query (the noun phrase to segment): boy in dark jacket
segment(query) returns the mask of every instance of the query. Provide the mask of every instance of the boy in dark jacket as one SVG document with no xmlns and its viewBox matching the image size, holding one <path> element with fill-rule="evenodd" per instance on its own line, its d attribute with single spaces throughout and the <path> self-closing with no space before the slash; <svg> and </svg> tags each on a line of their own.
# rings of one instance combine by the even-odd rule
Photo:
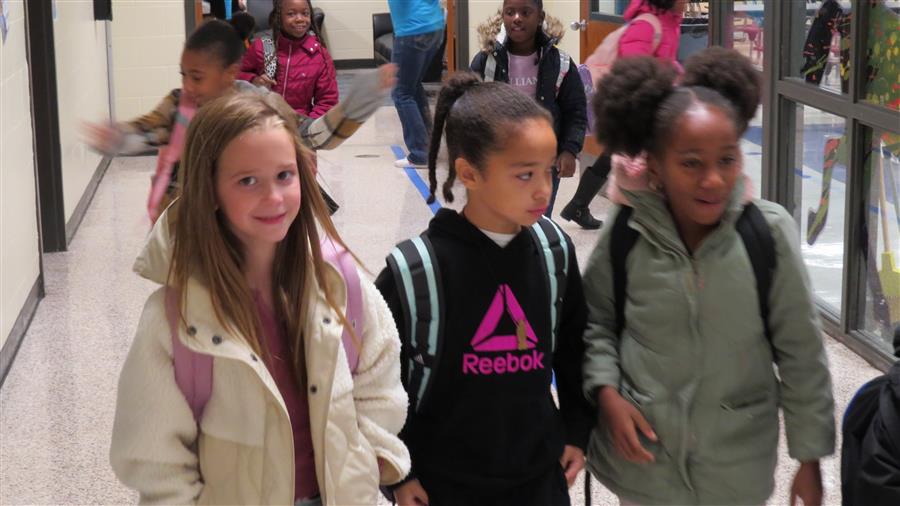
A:
<svg viewBox="0 0 900 506">
<path fill-rule="evenodd" d="M 863 505 L 872 506 L 884 506 L 900 504 L 900 360 L 898 360 L 886 374 L 872 380 L 860 388 L 845 412 L 843 426 L 842 468 L 841 472 L 842 486 L 842 505 L 847 506 Z M 900 359 L 900 324 L 895 328 L 894 339 L 895 356 Z"/>
<path fill-rule="evenodd" d="M 553 180 L 553 191 L 545 216 L 551 216 L 559 184 L 559 177 L 572 177 L 576 168 L 575 158 L 583 147 L 586 125 L 586 98 L 576 65 L 568 55 L 556 46 L 564 33 L 563 25 L 543 11 L 543 0 L 504 0 L 501 11 L 478 28 L 483 48 L 473 59 L 470 68 L 485 80 L 506 82 L 535 99 L 552 114 L 558 145 L 558 157 Z"/>
</svg>

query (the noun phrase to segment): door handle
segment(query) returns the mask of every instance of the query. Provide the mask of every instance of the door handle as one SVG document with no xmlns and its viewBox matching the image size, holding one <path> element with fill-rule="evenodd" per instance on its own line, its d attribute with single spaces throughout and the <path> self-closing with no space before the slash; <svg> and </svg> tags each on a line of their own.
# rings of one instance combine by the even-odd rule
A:
<svg viewBox="0 0 900 506">
<path fill-rule="evenodd" d="M 576 31 L 583 31 L 587 29 L 587 21 L 583 19 L 579 21 L 575 21 L 571 22 L 569 26 L 570 26 L 571 30 Z"/>
</svg>

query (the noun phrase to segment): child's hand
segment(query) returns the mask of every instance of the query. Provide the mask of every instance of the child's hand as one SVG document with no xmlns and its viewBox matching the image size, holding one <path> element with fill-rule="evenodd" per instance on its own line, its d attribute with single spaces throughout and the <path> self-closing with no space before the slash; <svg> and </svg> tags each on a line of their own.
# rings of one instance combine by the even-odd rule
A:
<svg viewBox="0 0 900 506">
<path fill-rule="evenodd" d="M 557 166 L 560 177 L 565 178 L 571 177 L 575 174 L 576 164 L 575 156 L 571 153 L 567 151 L 563 151 L 559 156 L 557 162 Z"/>
<path fill-rule="evenodd" d="M 583 451 L 579 448 L 574 446 L 566 445 L 562 456 L 560 460 L 560 463 L 565 473 L 568 486 L 572 486 L 579 472 L 584 468 L 585 462 L 585 457 Z"/>
<path fill-rule="evenodd" d="M 94 123 L 89 123 L 85 122 L 82 126 L 83 135 L 86 137 L 85 141 L 94 149 L 105 154 L 114 154 L 120 147 L 123 137 L 122 133 L 112 125 L 108 124 Z"/>
<path fill-rule="evenodd" d="M 428 495 L 422 487 L 418 479 L 414 479 L 402 485 L 395 490 L 394 495 L 398 506 L 428 506 Z"/>
<path fill-rule="evenodd" d="M 655 461 L 655 457 L 641 445 L 636 429 L 638 429 L 651 441 L 657 441 L 657 437 L 647 421 L 636 407 L 622 397 L 614 387 L 604 386 L 598 392 L 598 404 L 601 409 L 601 414 L 607 425 L 616 449 L 622 457 L 629 461 L 637 463 L 651 463 Z"/>
<path fill-rule="evenodd" d="M 794 478 L 791 490 L 791 506 L 796 506 L 799 498 L 804 506 L 821 506 L 823 499 L 823 489 L 820 464 L 818 460 L 802 463 Z"/>
<path fill-rule="evenodd" d="M 392 63 L 380 66 L 377 73 L 378 85 L 378 92 L 386 92 L 392 90 L 396 83 L 397 65 Z"/>
<path fill-rule="evenodd" d="M 253 79 L 252 84 L 253 84 L 259 87 L 263 87 L 267 88 L 271 90 L 275 85 L 275 81 L 268 76 L 264 74 L 265 75 L 260 75 Z"/>
</svg>

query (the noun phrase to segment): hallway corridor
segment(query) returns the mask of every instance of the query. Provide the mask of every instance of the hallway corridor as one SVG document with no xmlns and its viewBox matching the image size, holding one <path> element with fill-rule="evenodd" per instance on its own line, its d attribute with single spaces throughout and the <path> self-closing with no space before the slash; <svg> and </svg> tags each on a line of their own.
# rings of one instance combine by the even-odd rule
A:
<svg viewBox="0 0 900 506">
<path fill-rule="evenodd" d="M 155 287 L 130 271 L 149 226 L 143 206 L 149 177 L 155 165 L 155 156 L 114 159 L 68 252 L 43 255 L 47 296 L 39 307 L 0 394 L 0 504 L 123 504 L 136 502 L 136 495 L 118 483 L 109 466 L 108 455 L 118 375 L 136 328 L 143 303 Z M 374 276 L 384 266 L 384 257 L 397 241 L 421 232 L 432 214 L 410 177 L 428 179 L 424 170 L 411 174 L 393 167 L 391 146 L 400 142 L 397 115 L 392 107 L 385 107 L 339 150 L 319 153 L 319 169 L 327 189 L 342 206 L 334 218 L 340 231 Z M 827 345 L 835 386 L 835 397 L 840 418 L 853 391 L 878 372 L 844 346 L 829 338 Z M 783 447 L 777 489 L 769 504 L 786 505 L 793 467 Z M 828 505 L 839 505 L 839 461 L 833 457 L 823 464 Z M 596 233 L 584 231 L 568 222 L 559 223 L 575 239 L 582 267 L 596 239 Z M 618 501 L 594 481 L 593 505 L 615 505 Z M 564 203 L 572 193 L 577 181 L 565 180 L 559 196 Z M 584 504 L 581 480 L 571 490 L 574 505 Z M 591 208 L 596 215 L 605 215 L 608 202 L 598 197 Z"/>
</svg>

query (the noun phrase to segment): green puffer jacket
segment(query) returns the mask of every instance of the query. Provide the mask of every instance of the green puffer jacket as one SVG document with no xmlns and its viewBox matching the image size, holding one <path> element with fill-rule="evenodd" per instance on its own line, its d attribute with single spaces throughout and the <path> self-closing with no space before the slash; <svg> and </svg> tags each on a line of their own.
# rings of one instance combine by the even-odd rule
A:
<svg viewBox="0 0 900 506">
<path fill-rule="evenodd" d="M 627 192 L 635 210 L 629 224 L 641 233 L 627 260 L 628 276 L 625 330 L 616 337 L 609 227 L 605 227 L 583 277 L 589 312 L 584 373 L 586 395 L 595 404 L 598 387 L 612 385 L 642 412 L 660 439 L 655 444 L 642 437 L 642 443 L 655 457 L 654 464 L 640 465 L 625 461 L 615 450 L 605 426 L 592 431 L 587 464 L 593 475 L 618 495 L 640 504 L 762 504 L 772 494 L 779 433 L 778 406 L 783 410 L 790 456 L 801 461 L 818 459 L 834 452 L 835 430 L 832 388 L 823 342 L 793 219 L 781 206 L 765 201 L 754 201 L 770 225 L 777 251 L 777 270 L 773 273 L 769 317 L 776 359 L 764 332 L 751 264 L 735 224 L 743 209 L 743 186 L 739 182 L 720 226 L 705 239 L 694 255 L 688 254 L 662 197 L 649 191 Z"/>
</svg>

